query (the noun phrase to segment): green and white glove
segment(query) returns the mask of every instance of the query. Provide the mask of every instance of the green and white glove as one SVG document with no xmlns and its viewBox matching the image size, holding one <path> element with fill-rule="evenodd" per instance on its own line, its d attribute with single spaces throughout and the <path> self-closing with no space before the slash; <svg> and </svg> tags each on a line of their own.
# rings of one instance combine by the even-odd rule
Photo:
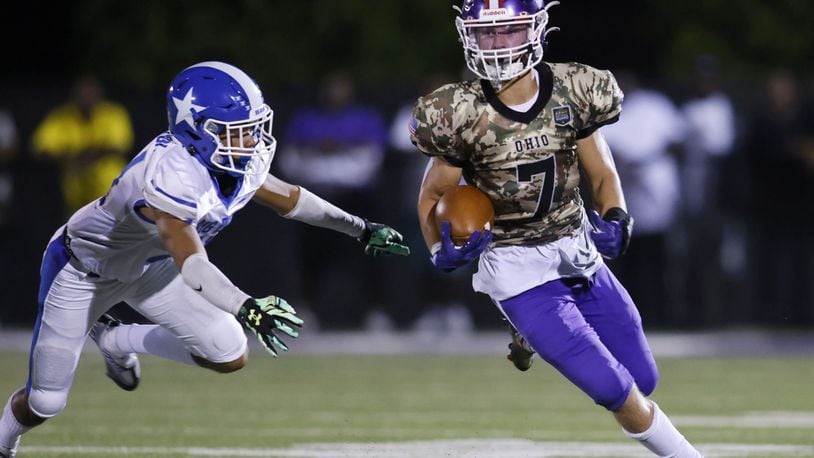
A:
<svg viewBox="0 0 814 458">
<path fill-rule="evenodd" d="M 245 301 L 237 314 L 237 318 L 240 323 L 255 335 L 268 352 L 275 357 L 278 355 L 274 345 L 287 352 L 288 346 L 275 335 L 275 331 L 280 331 L 294 338 L 298 337 L 298 333 L 294 328 L 303 326 L 303 320 L 298 317 L 294 308 L 283 299 L 272 295 L 260 299 L 250 298 Z"/>
<path fill-rule="evenodd" d="M 410 248 L 402 244 L 403 238 L 401 234 L 392 228 L 383 224 L 371 222 L 365 219 L 365 229 L 361 236 L 359 236 L 357 240 L 365 245 L 365 253 L 369 255 L 375 256 L 379 254 L 391 254 L 395 255 L 406 256 L 410 254 Z"/>
</svg>

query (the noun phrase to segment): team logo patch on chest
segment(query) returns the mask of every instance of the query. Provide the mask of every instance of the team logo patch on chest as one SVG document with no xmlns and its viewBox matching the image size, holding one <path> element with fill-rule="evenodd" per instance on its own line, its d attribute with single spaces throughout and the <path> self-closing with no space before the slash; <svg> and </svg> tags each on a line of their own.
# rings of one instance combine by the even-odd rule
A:
<svg viewBox="0 0 814 458">
<path fill-rule="evenodd" d="M 570 125 L 572 122 L 571 106 L 564 106 L 556 107 L 552 109 L 552 114 L 554 122 L 556 126 L 564 127 Z"/>
</svg>

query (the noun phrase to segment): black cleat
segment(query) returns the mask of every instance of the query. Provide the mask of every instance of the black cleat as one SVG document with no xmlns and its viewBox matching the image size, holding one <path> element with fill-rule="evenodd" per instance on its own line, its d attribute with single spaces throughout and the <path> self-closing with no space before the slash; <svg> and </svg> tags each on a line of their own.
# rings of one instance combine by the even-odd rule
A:
<svg viewBox="0 0 814 458">
<path fill-rule="evenodd" d="M 516 368 L 521 371 L 527 371 L 531 366 L 533 362 L 534 351 L 523 336 L 515 329 L 513 325 L 509 324 L 510 332 L 512 336 L 512 342 L 507 345 L 510 351 L 506 358 L 511 361 Z"/>
<path fill-rule="evenodd" d="M 18 437 L 15 444 L 12 449 L 2 446 L 0 446 L 0 458 L 12 458 L 16 456 L 17 448 L 19 444 L 20 440 L 20 437 Z"/>
</svg>

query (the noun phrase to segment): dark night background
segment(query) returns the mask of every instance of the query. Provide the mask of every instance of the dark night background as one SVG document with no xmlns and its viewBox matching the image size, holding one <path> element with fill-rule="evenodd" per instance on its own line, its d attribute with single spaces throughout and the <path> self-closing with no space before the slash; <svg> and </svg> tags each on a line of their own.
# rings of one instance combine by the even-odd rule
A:
<svg viewBox="0 0 814 458">
<path fill-rule="evenodd" d="M 17 266 L 2 282 L 4 292 L 0 299 L 0 323 L 31 324 L 35 315 L 38 262 L 51 232 L 62 223 L 54 171 L 28 157 L 27 144 L 33 129 L 49 109 L 65 100 L 73 77 L 91 71 L 102 79 L 109 97 L 125 105 L 132 115 L 137 149 L 166 127 L 165 93 L 169 80 L 184 67 L 203 60 L 222 60 L 239 66 L 258 81 L 275 113 L 275 130 L 280 140 L 281 129 L 297 106 L 315 102 L 316 87 L 322 75 L 333 69 L 349 69 L 357 79 L 359 99 L 376 105 L 389 119 L 402 104 L 418 96 L 424 77 L 441 72 L 456 80 L 464 66 L 450 1 L 426 0 L 300 0 L 293 2 L 251 0 L 199 2 L 164 1 L 120 2 L 95 0 L 52 3 L 19 2 L 0 17 L 0 37 L 5 44 L 0 69 L 0 106 L 14 114 L 21 140 L 17 170 L 22 188 L 15 209 L 15 222 L 1 262 Z M 814 85 L 814 3 L 806 0 L 708 0 L 701 2 L 666 0 L 585 1 L 566 0 L 551 10 L 551 25 L 562 29 L 551 34 L 545 59 L 553 62 L 578 61 L 602 68 L 632 70 L 679 102 L 688 96 L 687 80 L 696 56 L 707 53 L 719 57 L 726 88 L 744 121 L 755 104 L 761 81 L 770 70 L 783 68 L 798 76 L 808 94 Z M 297 230 L 295 225 L 251 205 L 211 247 L 212 258 L 250 294 L 270 293 L 295 297 L 299 283 L 289 273 L 297 267 L 296 254 L 277 234 Z M 728 287 L 727 303 L 720 312 L 700 322 L 681 315 L 664 325 L 681 327 L 718 326 L 729 324 L 814 325 L 814 304 L 801 304 L 792 318 L 759 312 L 763 304 L 751 303 L 743 287 L 755 279 L 741 278 Z M 460 294 L 485 312 L 475 314 L 480 326 L 491 327 L 498 316 L 488 301 L 467 291 Z M 391 188 L 381 188 L 379 216 L 387 220 Z M 326 233 L 325 245 L 353 243 L 343 236 Z M 416 252 L 408 265 L 427 264 L 424 252 Z M 372 260 L 385 271 L 392 260 Z M 810 201 L 799 211 L 811 213 Z"/>
</svg>

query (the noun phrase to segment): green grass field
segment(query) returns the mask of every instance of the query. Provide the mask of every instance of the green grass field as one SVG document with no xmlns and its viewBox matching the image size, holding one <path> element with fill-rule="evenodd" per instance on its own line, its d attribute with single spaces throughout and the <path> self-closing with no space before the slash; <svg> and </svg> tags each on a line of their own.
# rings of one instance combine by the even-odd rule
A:
<svg viewBox="0 0 814 458">
<path fill-rule="evenodd" d="M 142 385 L 133 393 L 121 391 L 105 377 L 101 356 L 95 353 L 84 353 L 66 411 L 25 436 L 19 457 L 170 456 L 516 456 L 511 454 L 457 453 L 454 439 L 476 439 L 481 449 L 492 440 L 497 448 L 526 443 L 517 439 L 544 443 L 542 449 L 557 449 L 552 443 L 568 442 L 631 445 L 610 416 L 539 360 L 527 374 L 515 371 L 507 361 L 495 356 L 337 356 L 304 356 L 291 352 L 275 360 L 254 350 L 252 362 L 241 372 L 225 375 L 144 356 Z M 661 381 L 654 397 L 695 444 L 724 444 L 788 446 L 748 456 L 814 456 L 814 366 L 811 359 L 660 359 Z M 437 440 L 436 450 L 451 449 L 441 452 L 389 452 L 357 447 L 357 455 L 307 451 L 302 444 L 329 443 L 323 450 L 340 449 L 339 443 L 407 442 Z M 0 353 L 0 391 L 7 394 L 25 381 L 27 361 L 25 353 Z M 518 456 L 630 456 L 625 454 L 531 454 L 518 450 Z M 721 446 L 707 456 L 738 456 L 738 452 L 714 454 Z"/>
</svg>

